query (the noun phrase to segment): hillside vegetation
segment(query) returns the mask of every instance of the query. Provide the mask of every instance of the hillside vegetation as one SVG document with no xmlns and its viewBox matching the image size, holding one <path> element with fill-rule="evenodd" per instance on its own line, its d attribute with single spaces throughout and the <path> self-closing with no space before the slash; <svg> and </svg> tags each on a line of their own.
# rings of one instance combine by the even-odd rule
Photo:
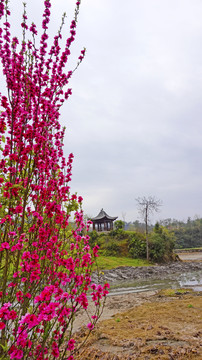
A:
<svg viewBox="0 0 202 360">
<path fill-rule="evenodd" d="M 181 221 L 174 219 L 168 218 L 160 221 L 159 224 L 169 230 L 173 232 L 175 236 L 175 248 L 179 249 L 188 248 L 195 248 L 202 247 L 202 219 L 200 218 L 190 219 L 192 218 L 188 217 L 187 221 Z M 145 224 L 140 222 L 136 220 L 135 222 L 125 223 L 125 229 L 133 231 L 144 232 Z M 149 226 L 149 232 L 155 227 L 152 225 Z"/>
<path fill-rule="evenodd" d="M 93 231 L 90 234 L 90 244 L 94 247 L 97 243 L 100 248 L 100 255 L 109 257 L 124 257 L 130 259 L 139 259 L 146 260 L 146 237 L 142 232 L 138 231 L 126 231 L 115 223 L 115 230 L 105 233 L 104 232 L 100 233 Z M 175 255 L 173 251 L 175 246 L 176 239 L 173 232 L 170 231 L 164 227 L 157 224 L 149 234 L 149 257 L 150 261 L 155 262 L 166 262 L 175 260 Z"/>
</svg>

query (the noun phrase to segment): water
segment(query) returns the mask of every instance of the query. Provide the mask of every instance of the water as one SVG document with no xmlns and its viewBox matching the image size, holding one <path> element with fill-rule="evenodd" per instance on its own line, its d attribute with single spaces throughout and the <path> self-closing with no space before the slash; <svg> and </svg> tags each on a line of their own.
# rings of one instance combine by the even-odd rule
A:
<svg viewBox="0 0 202 360">
<path fill-rule="evenodd" d="M 180 287 L 186 287 L 191 288 L 196 291 L 202 291 L 202 271 L 198 271 L 200 272 L 192 273 L 182 274 L 180 277 L 179 281 Z"/>
<path fill-rule="evenodd" d="M 189 253 L 191 252 L 177 253 L 177 254 L 182 261 L 202 261 L 202 251 L 200 252 L 193 252 Z"/>
<path fill-rule="evenodd" d="M 173 279 L 165 279 L 161 280 L 155 279 L 141 281 L 139 280 L 131 282 L 121 282 L 115 286 L 111 286 L 110 293 L 109 295 L 123 295 L 129 293 L 136 293 L 140 292 L 157 290 L 170 288 L 174 289 L 183 288 L 192 289 L 195 291 L 202 291 L 202 269 L 201 271 L 191 272 L 186 273 L 180 275 L 176 275 L 172 274 Z"/>
</svg>

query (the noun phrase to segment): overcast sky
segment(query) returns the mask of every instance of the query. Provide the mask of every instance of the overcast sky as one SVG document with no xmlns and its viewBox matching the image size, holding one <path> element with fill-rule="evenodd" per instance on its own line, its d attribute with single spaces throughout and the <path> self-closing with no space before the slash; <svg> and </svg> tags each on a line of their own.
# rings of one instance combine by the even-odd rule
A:
<svg viewBox="0 0 202 360">
<path fill-rule="evenodd" d="M 151 195 L 162 200 L 163 205 L 159 214 L 155 215 L 154 220 L 166 218 L 174 218 L 186 220 L 188 216 L 202 216 L 202 123 L 201 119 L 202 109 L 202 0 L 82 0 L 77 32 L 77 39 L 72 49 L 72 56 L 68 71 L 73 65 L 84 45 L 87 49 L 87 54 L 82 64 L 75 73 L 71 83 L 73 94 L 63 108 L 60 121 L 67 127 L 65 139 L 65 155 L 73 152 L 75 156 L 71 189 L 84 197 L 84 212 L 90 216 L 96 216 L 102 207 L 110 216 L 116 216 L 127 221 L 133 221 L 138 218 L 136 198 Z M 65 30 L 68 34 L 68 24 L 73 15 L 74 0 L 52 0 L 53 5 L 50 32 L 53 36 L 57 30 L 62 12 L 67 11 L 67 23 Z M 27 11 L 36 23 L 43 6 L 41 0 L 27 0 Z M 16 30 L 22 7 L 20 0 L 10 0 L 15 15 L 14 19 Z"/>
</svg>

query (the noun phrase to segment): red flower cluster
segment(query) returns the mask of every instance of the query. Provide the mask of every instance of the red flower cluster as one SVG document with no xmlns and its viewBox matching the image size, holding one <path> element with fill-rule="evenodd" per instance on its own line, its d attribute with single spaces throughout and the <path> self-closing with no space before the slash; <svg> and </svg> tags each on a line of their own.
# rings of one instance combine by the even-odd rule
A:
<svg viewBox="0 0 202 360">
<path fill-rule="evenodd" d="M 74 359 L 76 344 L 72 336 L 73 322 L 80 308 L 88 312 L 88 303 L 87 292 L 92 288 L 91 296 L 96 308 L 88 327 L 92 330 L 102 311 L 102 307 L 108 292 L 108 285 L 91 285 L 91 275 L 94 263 L 98 254 L 98 246 L 91 249 L 88 243 L 89 237 L 87 233 L 89 226 L 84 224 L 82 208 L 82 197 L 70 194 L 70 186 L 73 156 L 71 153 L 66 161 L 63 152 L 64 129 L 59 124 L 60 107 L 71 94 L 68 84 L 74 70 L 66 70 L 71 44 L 75 40 L 77 19 L 80 1 L 76 1 L 75 17 L 70 24 L 70 34 L 62 51 L 60 47 L 61 33 L 64 21 L 49 50 L 47 33 L 50 16 L 51 0 L 45 0 L 42 27 L 43 31 L 40 40 L 40 47 L 37 49 L 35 38 L 38 32 L 35 24 L 28 25 L 28 21 L 25 7 L 22 22 L 23 39 L 22 43 L 15 37 L 11 37 L 9 18 L 8 0 L 0 0 L 0 20 L 5 16 L 5 20 L 0 29 L 0 55 L 8 92 L 7 96 L 0 94 L 0 149 L 1 153 L 0 168 L 0 266 L 3 271 L 3 275 L 0 281 L 1 286 L 0 297 L 0 326 L 1 336 L 0 357 L 10 357 L 10 359 Z M 86 50 L 82 50 L 79 59 L 79 64 L 83 59 Z M 75 220 L 73 226 L 69 220 L 73 211 Z"/>
</svg>

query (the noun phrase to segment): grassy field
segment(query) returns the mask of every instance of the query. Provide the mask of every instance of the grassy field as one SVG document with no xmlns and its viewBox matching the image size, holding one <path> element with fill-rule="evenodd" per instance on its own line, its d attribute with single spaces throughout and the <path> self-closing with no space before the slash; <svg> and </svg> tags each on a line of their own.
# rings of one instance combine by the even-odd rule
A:
<svg viewBox="0 0 202 360">
<path fill-rule="evenodd" d="M 133 267 L 142 266 L 151 266 L 151 263 L 145 260 L 139 259 L 133 259 L 125 257 L 121 257 L 105 256 L 99 256 L 97 262 L 100 270 L 111 269 L 121 266 L 135 266 Z"/>
<path fill-rule="evenodd" d="M 184 252 L 192 252 L 197 251 L 195 252 L 200 251 L 202 251 L 202 247 L 198 247 L 194 248 L 189 248 L 177 249 L 173 250 L 177 253 Z"/>
</svg>

